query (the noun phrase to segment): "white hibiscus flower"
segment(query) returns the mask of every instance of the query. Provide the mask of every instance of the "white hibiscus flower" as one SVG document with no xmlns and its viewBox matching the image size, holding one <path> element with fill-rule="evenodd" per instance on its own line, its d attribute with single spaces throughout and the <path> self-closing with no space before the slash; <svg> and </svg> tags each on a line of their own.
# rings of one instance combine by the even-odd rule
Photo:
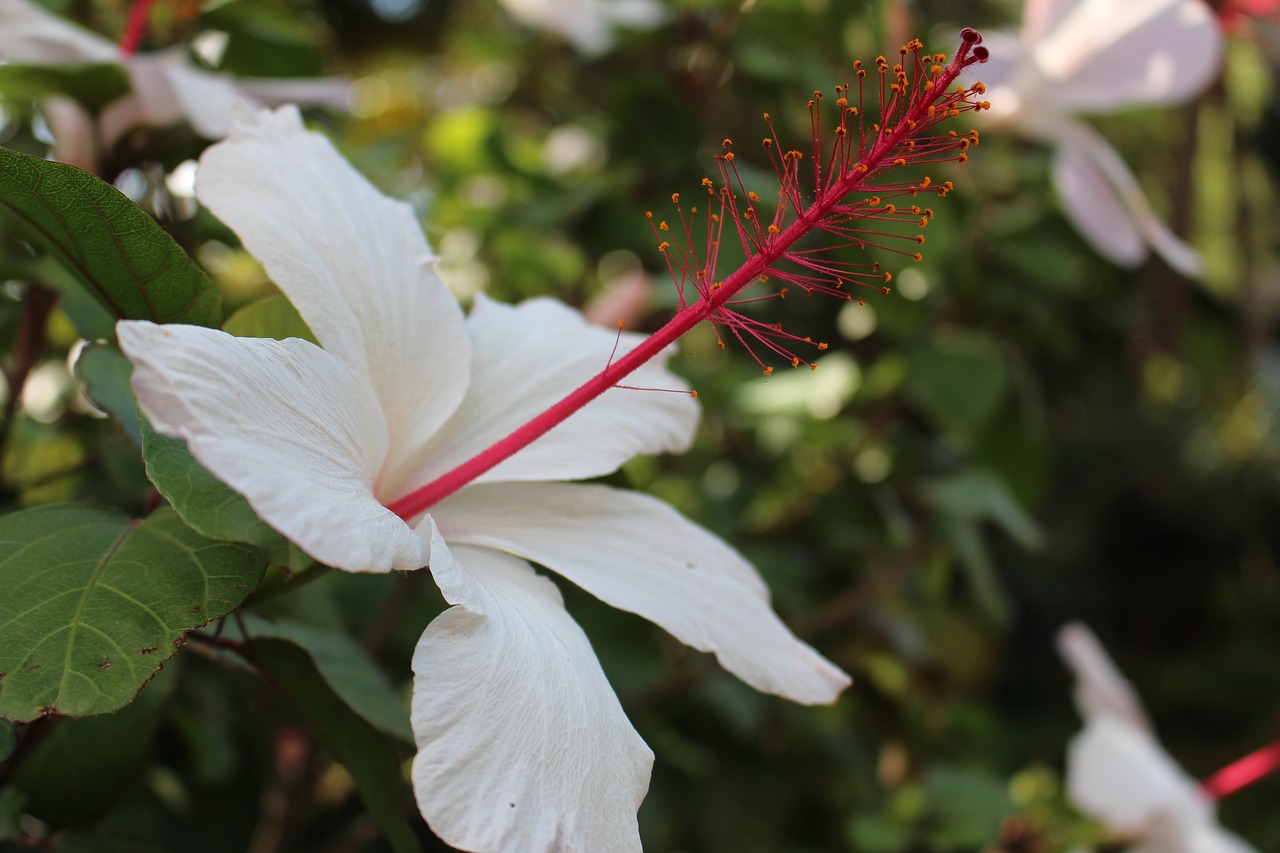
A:
<svg viewBox="0 0 1280 853">
<path fill-rule="evenodd" d="M 47 98 L 41 106 L 54 138 L 54 158 L 96 172 L 99 154 L 138 126 L 163 127 L 185 121 L 202 137 L 218 140 L 227 134 L 234 105 L 240 99 L 266 104 L 295 103 L 346 109 L 348 82 L 342 79 L 237 79 L 228 74 L 211 72 L 196 65 L 182 47 L 151 54 L 125 55 L 115 43 L 50 13 L 28 0 L 0 0 L 0 61 L 41 65 L 64 65 L 86 63 L 118 64 L 126 68 L 132 91 L 108 105 L 96 119 L 74 101 L 61 97 Z"/>
<path fill-rule="evenodd" d="M 1067 759 L 1067 795 L 1082 812 L 1100 821 L 1116 837 L 1133 843 L 1128 853 L 1249 853 L 1254 849 L 1217 823 L 1213 799 L 1173 761 L 1156 740 L 1136 692 L 1123 677 L 1091 631 L 1080 623 L 1066 625 L 1057 638 L 1060 653 L 1076 677 L 1076 702 L 1086 726 L 1070 743 Z"/>
<path fill-rule="evenodd" d="M 1199 273 L 1201 262 L 1197 253 L 1169 231 L 1153 211 L 1134 177 L 1114 149 L 1077 115 L 1107 113 L 1139 106 L 1185 103 L 1203 90 L 1219 72 L 1223 52 L 1222 35 L 1211 8 L 1200 0 L 1025 0 L 1021 33 L 985 34 L 991 58 L 982 71 L 992 109 L 983 114 L 988 123 L 1055 147 L 1052 177 L 1068 218 L 1100 253 L 1124 267 L 1142 263 L 1151 247 L 1175 269 L 1190 277 Z"/>
<path fill-rule="evenodd" d="M 408 523 L 385 507 L 502 440 L 605 367 L 616 334 L 587 325 L 577 312 L 546 298 L 511 306 L 480 297 L 466 318 L 436 276 L 434 257 L 409 206 L 378 194 L 321 136 L 304 131 L 296 109 L 238 114 L 227 140 L 207 149 L 199 171 L 197 197 L 235 231 L 297 307 L 324 348 L 303 341 L 246 339 L 203 328 L 121 321 L 119 343 L 134 363 L 133 384 L 142 409 L 159 431 L 186 439 L 195 458 L 247 498 L 262 518 L 325 564 L 357 573 L 416 569 L 427 565 L 451 608 L 427 626 L 415 653 L 412 719 L 419 749 L 412 773 L 418 802 L 431 827 L 449 844 L 468 850 L 639 850 L 636 811 L 647 789 L 652 754 L 627 721 L 585 636 L 564 609 L 558 589 L 525 561 L 538 562 L 614 606 L 643 615 L 759 689 L 805 703 L 828 703 L 850 682 L 846 675 L 792 635 L 774 615 L 761 577 L 731 547 L 653 498 L 600 485 L 565 482 L 609 473 L 635 454 L 684 450 L 691 440 L 699 410 L 689 395 L 612 390 Z M 659 354 L 628 380 L 649 387 L 684 388 Z M 627 334 L 618 353 L 634 348 L 641 339 Z"/>
</svg>

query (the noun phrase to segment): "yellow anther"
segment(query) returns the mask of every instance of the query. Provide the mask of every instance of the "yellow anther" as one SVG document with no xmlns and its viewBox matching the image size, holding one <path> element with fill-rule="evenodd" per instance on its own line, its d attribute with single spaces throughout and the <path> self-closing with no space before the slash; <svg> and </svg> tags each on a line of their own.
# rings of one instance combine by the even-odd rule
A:
<svg viewBox="0 0 1280 853">
<path fill-rule="evenodd" d="M 825 351 L 829 348 L 829 344 L 825 342 L 819 342 L 817 345 L 817 349 L 820 351 Z"/>
<path fill-rule="evenodd" d="M 921 253 L 917 252 L 912 256 L 914 261 L 918 262 L 922 261 L 923 257 Z"/>
<path fill-rule="evenodd" d="M 733 143 L 731 139 L 726 137 L 722 142 L 722 147 L 727 148 L 731 147 Z"/>
<path fill-rule="evenodd" d="M 666 221 L 661 221 L 659 225 L 659 230 L 666 232 L 669 232 L 669 227 Z"/>
<path fill-rule="evenodd" d="M 765 376 L 771 376 L 774 370 L 772 366 L 765 367 L 763 372 Z"/>
<path fill-rule="evenodd" d="M 678 204 L 680 199 L 679 193 L 673 193 L 671 196 L 671 202 Z"/>
</svg>

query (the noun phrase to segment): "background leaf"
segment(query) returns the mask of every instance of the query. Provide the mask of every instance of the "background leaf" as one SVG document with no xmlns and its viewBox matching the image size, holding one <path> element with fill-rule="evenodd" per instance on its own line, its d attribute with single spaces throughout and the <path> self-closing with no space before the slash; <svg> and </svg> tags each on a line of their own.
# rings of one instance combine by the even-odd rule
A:
<svg viewBox="0 0 1280 853">
<path fill-rule="evenodd" d="M 248 613 L 242 622 L 252 640 L 269 637 L 287 640 L 306 650 L 326 682 L 352 710 L 386 734 L 392 735 L 407 743 L 414 743 L 414 737 L 409 722 L 407 701 L 393 689 L 377 663 L 348 635 L 320 630 L 288 621 L 266 619 Z M 233 635 L 240 629 L 236 625 Z"/>
<path fill-rule="evenodd" d="M 0 93 L 11 98 L 38 99 L 52 95 L 63 95 L 71 98 L 89 110 L 95 112 L 128 93 L 131 87 L 128 75 L 124 67 L 116 63 L 83 63 L 58 66 L 11 63 L 0 66 Z"/>
<path fill-rule="evenodd" d="M 26 811 L 57 826 L 84 826 L 96 820 L 111 806 L 140 774 L 146 764 L 164 705 L 172 690 L 176 666 L 170 665 L 139 695 L 138 700 L 113 714 L 83 719 L 60 719 L 47 722 L 54 727 L 19 764 L 14 773 L 14 783 L 27 797 Z"/>
<path fill-rule="evenodd" d="M 260 337 L 281 340 L 291 337 L 297 337 L 318 345 L 318 341 L 297 310 L 284 295 L 276 295 L 257 301 L 235 312 L 223 325 L 223 330 L 231 334 L 242 337 Z"/>
<path fill-rule="evenodd" d="M 388 740 L 348 706 L 328 685 L 311 657 L 303 648 L 286 639 L 255 639 L 253 646 L 255 660 L 263 672 L 311 723 L 334 758 L 344 766 L 351 775 L 370 813 L 386 835 L 396 853 L 412 853 L 421 849 L 409 827 L 399 806 L 406 789 L 397 753 Z"/>
<path fill-rule="evenodd" d="M 0 148 L 0 209 L 19 225 L 27 238 L 56 257 L 115 318 L 188 323 L 211 326 L 219 323 L 219 289 L 152 218 L 115 188 L 81 169 Z"/>
<path fill-rule="evenodd" d="M 141 445 L 141 421 L 136 402 L 129 382 L 132 366 L 128 359 L 115 347 L 100 343 L 91 343 L 84 347 L 77 358 L 74 370 L 76 375 L 85 385 L 86 393 L 95 404 L 112 415 L 135 444 Z"/>
<path fill-rule="evenodd" d="M 23 722 L 50 713 L 80 716 L 108 713 L 129 703 L 165 660 L 173 655 L 186 633 L 236 608 L 261 580 L 265 562 L 256 550 L 240 545 L 209 540 L 184 525 L 175 512 L 165 509 L 139 522 L 113 511 L 62 503 L 14 513 L 0 520 L 0 622 L 0 715 Z"/>
</svg>

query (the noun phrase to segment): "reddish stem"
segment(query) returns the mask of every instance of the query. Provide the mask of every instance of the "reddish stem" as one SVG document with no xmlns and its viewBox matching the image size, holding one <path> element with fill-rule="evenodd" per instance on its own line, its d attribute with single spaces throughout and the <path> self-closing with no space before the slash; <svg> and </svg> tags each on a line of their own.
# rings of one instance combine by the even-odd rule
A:
<svg viewBox="0 0 1280 853">
<path fill-rule="evenodd" d="M 1280 741 L 1276 741 L 1226 766 L 1202 782 L 1201 788 L 1214 798 L 1221 798 L 1250 785 L 1280 768 Z"/>
<path fill-rule="evenodd" d="M 150 10 L 156 0 L 135 0 L 130 10 L 123 34 L 119 45 L 121 53 L 126 56 L 131 56 L 136 53 L 146 32 Z"/>
<path fill-rule="evenodd" d="M 714 316 L 727 302 L 783 258 L 795 243 L 810 232 L 850 194 L 861 189 L 879 173 L 878 166 L 925 122 L 930 106 L 947 96 L 949 87 L 968 66 L 985 59 L 985 50 L 973 51 L 980 38 L 972 30 L 966 30 L 960 50 L 933 83 L 931 97 L 921 98 L 897 123 L 892 132 L 881 135 L 862 163 L 865 169 L 852 168 L 826 190 L 786 228 L 764 244 L 710 294 L 680 310 L 668 323 L 557 403 L 503 439 L 425 486 L 388 504 L 388 509 L 408 521 L 468 484 L 551 430 L 679 339 L 698 324 Z"/>
</svg>

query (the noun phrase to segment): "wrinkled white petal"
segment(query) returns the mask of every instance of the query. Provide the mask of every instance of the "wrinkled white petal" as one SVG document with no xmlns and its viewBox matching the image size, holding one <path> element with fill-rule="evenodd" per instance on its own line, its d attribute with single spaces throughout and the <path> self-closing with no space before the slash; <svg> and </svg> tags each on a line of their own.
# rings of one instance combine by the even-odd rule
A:
<svg viewBox="0 0 1280 853">
<path fill-rule="evenodd" d="M 595 485 L 559 483 L 522 484 L 502 483 L 469 487 L 432 508 L 431 515 L 448 541 L 497 548 L 546 566 L 609 604 L 648 618 L 691 647 L 713 653 L 724 667 L 755 688 L 807 704 L 831 703 L 850 682 L 847 675 L 794 636 L 771 610 L 768 591 L 756 571 L 731 547 L 660 501 L 646 495 Z"/>
<path fill-rule="evenodd" d="M 386 470 L 400 472 L 405 454 L 418 448 L 455 409 L 466 391 L 470 369 L 470 346 L 460 308 L 435 274 L 435 260 L 410 205 L 384 197 L 350 166 L 323 136 L 305 131 L 296 107 L 285 107 L 275 111 L 238 110 L 228 139 L 205 151 L 197 179 L 197 197 L 232 228 L 300 312 L 326 350 L 346 364 L 372 388 L 385 414 L 391 442 Z"/>
<path fill-rule="evenodd" d="M 0 59 L 11 62 L 53 65 L 94 62 L 119 62 L 119 50 L 111 41 L 56 16 L 37 5 L 26 0 L 0 0 Z"/>
<path fill-rule="evenodd" d="M 1057 645 L 1059 653 L 1071 670 L 1075 678 L 1075 700 L 1082 715 L 1086 720 L 1097 714 L 1109 713 L 1132 724 L 1138 729 L 1150 732 L 1152 728 L 1135 690 L 1120 672 L 1091 630 L 1079 622 L 1065 625 L 1058 634 Z"/>
<path fill-rule="evenodd" d="M 1040 69 L 1052 81 L 1046 95 L 1060 108 L 1082 112 L 1103 112 L 1140 104 L 1158 105 L 1184 102 L 1202 90 L 1216 76 L 1222 60 L 1223 38 L 1211 9 L 1201 0 L 1091 0 L 1079 4 L 1054 32 L 1036 46 L 1035 53 Z"/>
<path fill-rule="evenodd" d="M 585 635 L 564 609 L 559 591 L 523 561 L 491 551 L 458 546 L 452 554 L 428 518 L 424 526 L 431 534 L 430 568 L 445 598 L 454 606 L 431 622 L 415 650 L 411 720 L 419 750 L 411 771 L 419 808 L 434 832 L 449 844 L 467 851 L 640 851 L 636 812 L 647 790 L 653 754 L 630 725 L 604 675 Z"/>
<path fill-rule="evenodd" d="M 1187 277 L 1196 277 L 1202 270 L 1202 262 L 1198 253 L 1170 231 L 1154 212 L 1133 175 L 1113 148 L 1089 126 L 1076 122 L 1063 123 L 1053 169 L 1054 180 L 1069 216 L 1085 236 L 1104 254 L 1121 264 L 1134 266 L 1145 257 L 1145 249 L 1134 252 L 1134 233 L 1174 269 Z"/>
<path fill-rule="evenodd" d="M 1114 832 L 1135 835 L 1157 830 L 1162 822 L 1173 817 L 1212 821 L 1212 805 L 1196 784 L 1147 733 L 1110 714 L 1098 714 L 1088 720 L 1084 729 L 1070 744 L 1067 759 L 1067 789 L 1069 797 L 1083 812 L 1099 820 Z"/>
<path fill-rule="evenodd" d="M 618 333 L 588 325 L 580 313 L 554 300 L 542 298 L 511 306 L 478 295 L 467 324 L 475 357 L 467 396 L 451 418 L 396 475 L 387 492 L 397 493 L 426 483 L 482 451 L 538 415 L 606 367 Z M 670 352 L 655 357 L 624 380 L 624 384 L 672 391 L 609 390 L 526 448 L 481 477 L 477 482 L 588 478 L 608 474 L 637 454 L 685 451 L 693 439 L 700 408 L 687 392 L 688 384 L 665 368 Z M 623 334 L 617 352 L 623 354 L 643 340 L 641 335 Z"/>
<path fill-rule="evenodd" d="M 305 341 L 236 338 L 219 331 L 199 327 L 124 321 L 116 326 L 121 347 L 134 364 L 132 384 L 142 410 L 159 432 L 187 440 L 191 453 L 216 476 L 245 497 L 262 519 L 323 563 L 352 571 L 411 570 L 426 564 L 426 543 L 410 528 L 376 501 L 371 486 L 386 450 L 386 428 L 375 400 L 360 378 L 326 352 Z"/>
</svg>

